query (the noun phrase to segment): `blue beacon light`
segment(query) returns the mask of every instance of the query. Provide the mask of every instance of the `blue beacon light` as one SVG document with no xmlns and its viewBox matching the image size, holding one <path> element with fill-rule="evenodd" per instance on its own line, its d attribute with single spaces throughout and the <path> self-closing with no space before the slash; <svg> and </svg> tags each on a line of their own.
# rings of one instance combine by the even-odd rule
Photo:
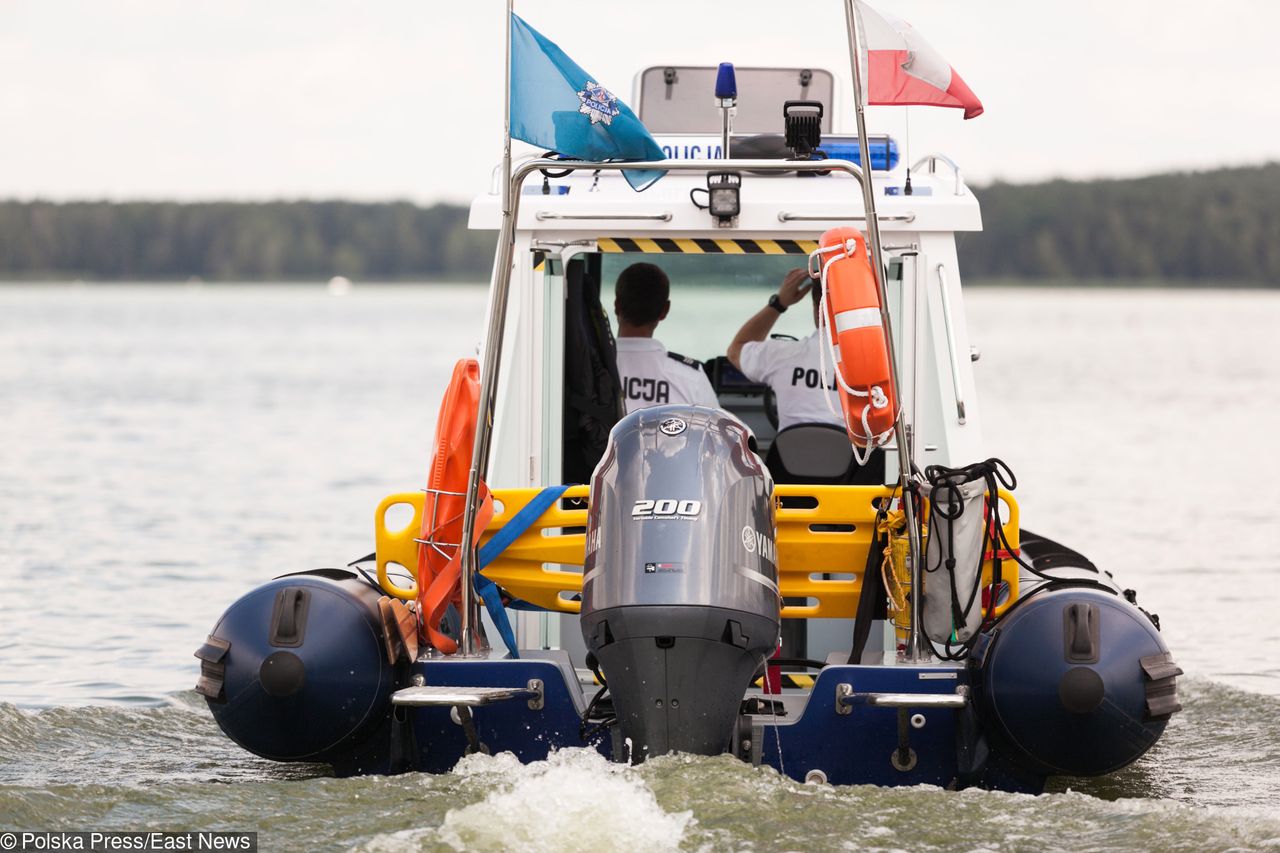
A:
<svg viewBox="0 0 1280 853">
<path fill-rule="evenodd" d="M 732 116 L 735 111 L 737 94 L 736 77 L 733 64 L 728 62 L 719 63 L 716 79 L 715 90 L 716 105 L 722 111 L 722 142 L 721 159 L 730 159 L 730 140 L 732 129 Z"/>
<path fill-rule="evenodd" d="M 726 62 L 719 64 L 715 87 L 715 96 L 717 100 L 736 100 L 737 93 L 735 69 L 732 63 Z"/>
</svg>

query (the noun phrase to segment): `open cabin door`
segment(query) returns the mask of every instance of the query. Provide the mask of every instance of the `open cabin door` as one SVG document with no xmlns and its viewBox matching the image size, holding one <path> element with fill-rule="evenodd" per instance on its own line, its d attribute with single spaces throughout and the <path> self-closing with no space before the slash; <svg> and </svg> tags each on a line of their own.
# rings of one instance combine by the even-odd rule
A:
<svg viewBox="0 0 1280 853">
<path fill-rule="evenodd" d="M 564 342 L 561 475 L 564 483 L 588 484 L 592 473 L 604 453 L 611 428 L 625 413 L 617 367 L 615 339 L 607 313 L 601 302 L 600 254 L 576 254 L 565 263 Z"/>
</svg>

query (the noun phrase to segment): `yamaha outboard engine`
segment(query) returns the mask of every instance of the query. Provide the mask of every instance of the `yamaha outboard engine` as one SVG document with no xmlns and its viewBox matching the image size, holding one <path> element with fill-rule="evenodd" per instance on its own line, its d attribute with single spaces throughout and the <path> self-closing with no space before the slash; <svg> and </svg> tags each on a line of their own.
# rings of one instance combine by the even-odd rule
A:
<svg viewBox="0 0 1280 853">
<path fill-rule="evenodd" d="M 780 612 L 772 505 L 772 480 L 754 449 L 754 437 L 738 419 L 720 410 L 688 406 L 665 406 L 638 410 L 615 424 L 605 455 L 593 476 L 587 535 L 581 626 L 586 644 L 597 657 L 612 696 L 621 738 L 630 742 L 629 757 L 634 762 L 671 751 L 713 755 L 729 750 L 743 695 L 779 638 Z"/>
</svg>

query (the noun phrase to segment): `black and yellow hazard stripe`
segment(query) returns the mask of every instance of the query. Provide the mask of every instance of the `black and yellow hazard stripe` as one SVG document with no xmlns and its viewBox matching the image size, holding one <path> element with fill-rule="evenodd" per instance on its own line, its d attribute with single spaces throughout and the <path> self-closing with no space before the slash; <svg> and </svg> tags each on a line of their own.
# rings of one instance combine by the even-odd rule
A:
<svg viewBox="0 0 1280 853">
<path fill-rule="evenodd" d="M 783 687 L 808 689 L 812 689 L 814 682 L 814 678 L 808 675 L 797 673 L 781 673 L 781 683 Z M 755 686 L 763 689 L 763 677 L 754 682 Z"/>
<path fill-rule="evenodd" d="M 675 253 L 741 255 L 807 255 L 817 248 L 817 241 L 810 240 L 724 239 L 650 238 L 600 237 L 596 242 L 601 253 Z"/>
</svg>

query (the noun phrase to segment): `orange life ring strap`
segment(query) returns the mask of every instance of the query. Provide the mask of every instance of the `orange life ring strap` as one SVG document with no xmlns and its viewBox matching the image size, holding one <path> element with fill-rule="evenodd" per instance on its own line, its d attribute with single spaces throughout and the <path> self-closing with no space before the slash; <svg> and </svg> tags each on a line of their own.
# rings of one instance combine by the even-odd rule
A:
<svg viewBox="0 0 1280 853">
<path fill-rule="evenodd" d="M 418 601 L 425 637 L 432 646 L 445 653 L 456 652 L 457 642 L 440 631 L 440 622 L 450 603 L 461 604 L 461 547 L 466 495 L 475 438 L 480 392 L 480 370 L 476 359 L 460 359 L 455 366 L 438 415 L 432 459 L 429 471 L 418 548 L 417 581 Z M 493 503 L 487 487 L 481 481 L 472 539 L 475 543 L 493 516 Z"/>
<path fill-rule="evenodd" d="M 454 654 L 457 650 L 457 641 L 440 631 L 440 622 L 450 603 L 460 606 L 462 549 L 456 547 L 452 558 L 442 571 L 438 573 L 420 594 L 420 604 L 427 641 L 435 648 L 445 654 Z M 481 534 L 494 516 L 493 500 L 487 486 L 481 481 L 479 496 L 481 501 L 475 517 L 472 542 L 479 543 Z"/>
</svg>

